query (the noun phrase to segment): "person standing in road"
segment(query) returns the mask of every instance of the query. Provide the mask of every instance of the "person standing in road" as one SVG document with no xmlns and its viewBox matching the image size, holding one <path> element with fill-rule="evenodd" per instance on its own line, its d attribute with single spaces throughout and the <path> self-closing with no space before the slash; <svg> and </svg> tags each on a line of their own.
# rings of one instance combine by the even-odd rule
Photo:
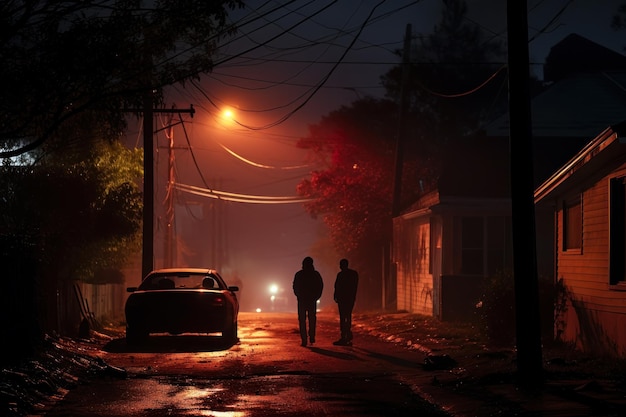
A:
<svg viewBox="0 0 626 417">
<path fill-rule="evenodd" d="M 334 299 L 338 306 L 340 325 L 341 338 L 333 343 L 334 345 L 347 346 L 351 346 L 353 337 L 351 329 L 352 321 L 352 313 L 355 303 L 359 277 L 357 271 L 348 268 L 348 259 L 341 259 L 339 265 L 341 270 L 337 275 L 334 288 Z"/>
<path fill-rule="evenodd" d="M 308 319 L 308 337 L 311 344 L 315 343 L 316 327 L 316 318 L 317 302 L 321 297 L 323 289 L 323 280 L 319 272 L 314 267 L 312 257 L 305 257 L 302 262 L 302 269 L 295 274 L 293 282 L 293 291 L 297 298 L 297 304 L 299 327 L 302 342 L 300 346 L 307 346 L 307 317 Z"/>
</svg>

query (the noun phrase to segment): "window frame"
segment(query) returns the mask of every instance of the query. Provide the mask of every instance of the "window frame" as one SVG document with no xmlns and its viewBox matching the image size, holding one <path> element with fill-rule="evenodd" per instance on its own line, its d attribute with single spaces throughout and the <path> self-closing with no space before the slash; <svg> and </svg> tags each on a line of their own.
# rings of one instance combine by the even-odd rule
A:
<svg viewBox="0 0 626 417">
<path fill-rule="evenodd" d="M 626 290 L 626 175 L 622 175 L 609 178 L 609 213 L 608 220 L 609 242 L 609 285 L 611 289 L 617 289 Z"/>
<path fill-rule="evenodd" d="M 561 250 L 566 253 L 581 254 L 583 249 L 583 197 L 581 192 L 575 196 L 565 200 L 563 200 L 562 205 L 563 221 Z M 572 237 L 577 235 L 577 238 Z"/>
</svg>

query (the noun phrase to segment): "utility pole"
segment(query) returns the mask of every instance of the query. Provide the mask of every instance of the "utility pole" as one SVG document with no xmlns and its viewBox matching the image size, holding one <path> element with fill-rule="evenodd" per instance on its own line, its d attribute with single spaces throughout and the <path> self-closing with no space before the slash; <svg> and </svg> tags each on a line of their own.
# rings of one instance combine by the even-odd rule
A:
<svg viewBox="0 0 626 417">
<path fill-rule="evenodd" d="M 193 117 L 195 110 L 192 105 L 187 109 L 154 109 L 151 94 L 147 93 L 144 99 L 143 119 L 144 143 L 144 184 L 143 205 L 142 270 L 142 278 L 146 276 L 154 267 L 154 142 L 153 117 L 154 113 L 188 113 Z"/>
<path fill-rule="evenodd" d="M 412 30 L 412 26 L 407 24 L 405 32 L 402 65 L 402 75 L 400 89 L 399 112 L 395 154 L 395 170 L 393 194 L 393 199 L 392 216 L 398 215 L 400 211 L 401 199 L 403 169 L 406 115 L 408 104 L 408 83 L 410 75 L 410 54 Z"/>
<path fill-rule="evenodd" d="M 142 280 L 153 269 L 154 261 L 154 228 L 153 224 L 154 220 L 154 159 L 153 126 L 153 105 L 151 92 L 148 92 L 144 98 L 143 131 L 144 180 L 143 205 L 143 223 L 142 246 Z"/>
<path fill-rule="evenodd" d="M 410 57 L 412 30 L 411 24 L 406 24 L 402 60 L 402 71 L 400 83 L 400 96 L 398 106 L 398 122 L 395 148 L 395 152 L 393 188 L 390 229 L 393 230 L 393 217 L 397 216 L 401 210 L 402 182 L 404 158 L 404 151 L 406 131 L 405 127 L 408 102 L 408 83 L 410 76 Z M 386 310 L 390 291 L 395 296 L 395 278 L 396 276 L 392 260 L 393 255 L 392 244 L 390 240 L 383 249 L 382 258 L 383 256 L 382 286 L 381 290 L 382 300 L 382 308 Z M 390 232 L 390 237 L 394 234 Z M 395 297 L 391 300 L 395 302 Z"/>
<path fill-rule="evenodd" d="M 535 215 L 534 199 L 532 121 L 530 99 L 530 85 L 528 39 L 527 0 L 507 0 L 509 92 L 512 224 L 514 261 L 515 313 L 516 319 L 517 368 L 519 381 L 523 388 L 538 388 L 543 381 L 541 337 L 536 250 Z"/>
<path fill-rule="evenodd" d="M 168 125 L 169 132 L 166 136 L 168 140 L 168 177 L 166 195 L 166 226 L 166 235 L 164 245 L 164 267 L 175 267 L 177 262 L 176 252 L 175 237 L 173 229 L 175 225 L 174 182 L 175 182 L 174 161 L 175 157 L 174 150 L 174 127 L 172 124 L 172 120 L 170 117 Z"/>
</svg>

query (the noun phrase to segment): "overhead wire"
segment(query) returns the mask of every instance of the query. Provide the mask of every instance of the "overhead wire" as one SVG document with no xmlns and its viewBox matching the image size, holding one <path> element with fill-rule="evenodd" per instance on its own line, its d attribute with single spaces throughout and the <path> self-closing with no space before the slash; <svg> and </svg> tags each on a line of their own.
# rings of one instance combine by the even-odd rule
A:
<svg viewBox="0 0 626 417">
<path fill-rule="evenodd" d="M 228 153 L 234 157 L 249 165 L 254 166 L 260 168 L 274 169 L 285 170 L 290 170 L 306 168 L 311 166 L 310 164 L 291 166 L 280 167 L 276 166 L 260 164 L 252 161 L 243 157 L 224 145 L 218 142 L 219 145 Z"/>
<path fill-rule="evenodd" d="M 334 65 L 329 74 L 322 78 L 322 82 L 318 83 L 315 87 L 311 87 L 309 91 L 304 93 L 292 100 L 287 104 L 269 109 L 257 110 L 257 112 L 275 110 L 287 107 L 294 104 L 308 94 L 308 98 L 295 109 L 282 117 L 277 121 L 261 127 L 253 128 L 259 130 L 275 126 L 286 120 L 298 110 L 302 108 L 311 98 L 326 82 L 339 63 L 344 63 L 347 51 L 353 48 L 355 43 L 365 26 L 369 25 L 373 21 L 372 16 L 374 12 L 384 1 L 373 8 L 365 22 L 360 25 L 357 35 L 352 40 L 349 47 L 345 50 L 340 60 L 328 62 Z M 244 55 L 248 52 L 257 49 L 261 46 L 265 46 L 271 41 L 287 33 L 291 32 L 292 29 L 305 21 L 310 20 L 315 21 L 313 18 L 327 7 L 330 6 L 336 2 L 332 2 L 316 12 L 288 28 L 283 30 L 277 35 L 263 42 L 258 42 L 256 46 L 239 53 L 236 55 L 216 62 L 216 67 L 219 67 L 230 60 Z M 420 1 L 415 1 L 387 13 L 387 15 L 403 8 L 410 6 Z M 214 100 L 213 102 L 206 93 L 203 93 L 210 103 L 215 106 Z M 193 88 L 202 89 L 197 83 L 193 82 Z M 387 16 L 384 14 L 375 19 L 379 19 Z M 269 12 L 263 15 L 263 17 L 269 15 Z M 241 125 L 244 127 L 250 127 L 252 126 Z M 273 85 L 281 85 L 274 82 Z M 244 22 L 242 26 L 249 22 Z M 338 35 L 332 35 L 336 38 Z M 300 46 L 299 50 L 303 49 Z"/>
<path fill-rule="evenodd" d="M 179 183 L 174 180 L 172 185 L 174 189 L 200 196 L 228 201 L 259 204 L 288 204 L 301 203 L 311 201 L 311 199 L 294 196 L 264 196 L 245 194 L 241 194 L 215 190 L 213 187 L 209 186 L 199 165 L 190 142 L 189 136 L 187 131 L 181 114 L 179 112 L 179 117 L 187 144 L 191 154 L 194 165 L 205 188 Z"/>
<path fill-rule="evenodd" d="M 287 196 L 281 197 L 277 196 L 273 197 L 234 193 L 219 191 L 212 189 L 211 190 L 200 187 L 175 182 L 174 187 L 181 191 L 200 196 L 227 201 L 244 203 L 259 204 L 300 204 L 306 202 L 313 201 L 313 199 L 303 198 L 296 196 Z"/>
<path fill-rule="evenodd" d="M 506 63 L 499 68 L 485 80 L 477 86 L 469 90 L 460 93 L 448 94 L 436 92 L 427 88 L 426 86 L 420 83 L 420 85 L 424 90 L 433 95 L 444 98 L 457 98 L 467 96 L 472 94 L 480 90 L 496 77 L 499 73 L 507 67 Z"/>
<path fill-rule="evenodd" d="M 341 63 L 351 48 L 356 42 L 366 25 L 377 8 L 385 2 L 385 0 L 381 0 L 377 5 L 373 7 L 368 16 L 361 26 L 357 34 L 355 35 L 350 44 L 346 47 L 341 56 L 326 75 L 322 79 L 309 93 L 305 99 L 293 109 L 275 121 L 263 126 L 253 126 L 245 124 L 235 120 L 236 123 L 243 127 L 253 130 L 261 130 L 270 128 L 281 124 L 290 118 L 294 114 L 308 103 L 319 89 L 321 88 L 334 72 Z"/>
<path fill-rule="evenodd" d="M 555 22 L 567 9 L 572 3 L 573 5 L 573 0 L 568 0 L 558 12 L 534 35 L 528 40 L 528 44 L 532 42 L 547 31 L 547 28 Z"/>
</svg>

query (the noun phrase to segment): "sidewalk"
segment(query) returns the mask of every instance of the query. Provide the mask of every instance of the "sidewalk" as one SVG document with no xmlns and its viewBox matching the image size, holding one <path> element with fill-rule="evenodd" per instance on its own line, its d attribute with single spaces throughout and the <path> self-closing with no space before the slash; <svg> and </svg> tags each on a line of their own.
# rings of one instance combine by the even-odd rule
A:
<svg viewBox="0 0 626 417">
<path fill-rule="evenodd" d="M 418 394 L 441 407 L 452 415 L 460 417 L 505 416 L 626 416 L 626 362 L 592 357 L 558 344 L 543 348 L 544 383 L 531 391 L 521 389 L 516 382 L 517 368 L 514 347 L 489 347 L 478 331 L 470 326 L 442 323 L 433 318 L 409 313 L 368 313 L 354 315 L 353 324 L 356 328 L 410 349 L 415 349 L 419 358 L 423 358 L 424 373 L 412 382 L 412 388 Z"/>
</svg>

